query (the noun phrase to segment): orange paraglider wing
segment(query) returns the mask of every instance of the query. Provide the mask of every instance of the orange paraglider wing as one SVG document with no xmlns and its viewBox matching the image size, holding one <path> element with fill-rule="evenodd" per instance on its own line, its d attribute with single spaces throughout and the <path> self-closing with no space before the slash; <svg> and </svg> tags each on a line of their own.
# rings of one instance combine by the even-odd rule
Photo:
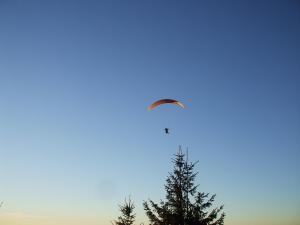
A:
<svg viewBox="0 0 300 225">
<path fill-rule="evenodd" d="M 148 107 L 148 110 L 151 110 L 160 105 L 165 104 L 174 104 L 179 106 L 183 108 L 185 108 L 185 106 L 180 102 L 176 100 L 170 99 L 163 99 L 159 100 L 155 102 Z"/>
</svg>

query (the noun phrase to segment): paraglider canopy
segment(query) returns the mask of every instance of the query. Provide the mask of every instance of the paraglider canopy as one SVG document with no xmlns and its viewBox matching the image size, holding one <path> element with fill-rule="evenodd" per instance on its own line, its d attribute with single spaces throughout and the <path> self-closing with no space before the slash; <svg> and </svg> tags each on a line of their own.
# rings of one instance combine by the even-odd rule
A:
<svg viewBox="0 0 300 225">
<path fill-rule="evenodd" d="M 151 110 L 160 105 L 165 104 L 174 104 L 179 106 L 183 108 L 185 108 L 185 106 L 180 102 L 176 100 L 172 99 L 163 99 L 159 100 L 155 102 L 148 107 L 148 110 Z"/>
</svg>

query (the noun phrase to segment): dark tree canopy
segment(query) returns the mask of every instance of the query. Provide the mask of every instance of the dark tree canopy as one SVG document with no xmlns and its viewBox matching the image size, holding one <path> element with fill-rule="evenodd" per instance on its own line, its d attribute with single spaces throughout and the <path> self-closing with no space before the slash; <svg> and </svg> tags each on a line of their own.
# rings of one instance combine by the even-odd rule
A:
<svg viewBox="0 0 300 225">
<path fill-rule="evenodd" d="M 222 212 L 223 206 L 211 209 L 213 203 L 216 195 L 209 196 L 208 194 L 198 191 L 198 185 L 195 184 L 194 181 L 198 173 L 193 171 L 196 163 L 189 163 L 187 157 L 182 152 L 180 147 L 178 152 L 173 160 L 174 165 L 173 170 L 166 179 L 165 191 L 166 191 L 165 201 L 161 201 L 158 203 L 153 202 L 152 200 L 144 201 L 143 205 L 151 225 L 224 225 L 225 212 Z"/>
<path fill-rule="evenodd" d="M 121 216 L 119 216 L 117 220 L 115 220 L 113 224 L 118 225 L 132 225 L 134 223 L 135 219 L 134 209 L 135 207 L 133 203 L 130 198 L 129 198 L 128 202 L 125 198 L 125 201 L 123 205 L 119 205 L 120 213 L 121 211 Z"/>
</svg>

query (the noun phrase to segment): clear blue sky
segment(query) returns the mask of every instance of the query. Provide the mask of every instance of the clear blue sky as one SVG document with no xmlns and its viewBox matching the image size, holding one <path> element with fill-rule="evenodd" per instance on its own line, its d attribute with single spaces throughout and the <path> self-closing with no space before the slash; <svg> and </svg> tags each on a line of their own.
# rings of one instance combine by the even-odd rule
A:
<svg viewBox="0 0 300 225">
<path fill-rule="evenodd" d="M 146 221 L 141 204 L 143 200 L 164 198 L 163 185 L 172 165 L 170 159 L 180 145 L 189 148 L 190 160 L 199 160 L 197 167 L 200 190 L 217 194 L 217 204 L 224 203 L 227 215 L 225 225 L 295 225 L 300 223 L 300 35 L 300 1 L 95 1 L 34 1 L 0 0 L 0 199 L 5 202 L 0 211 L 0 223 L 6 225 L 29 225 L 107 224 L 118 216 L 118 204 L 129 194 L 136 203 L 138 221 Z M 172 98 L 180 100 L 188 107 L 184 110 L 173 105 L 163 106 L 152 111 L 147 111 L 147 106 L 159 98 Z M 171 135 L 164 135 L 163 127 L 170 127 Z"/>
</svg>

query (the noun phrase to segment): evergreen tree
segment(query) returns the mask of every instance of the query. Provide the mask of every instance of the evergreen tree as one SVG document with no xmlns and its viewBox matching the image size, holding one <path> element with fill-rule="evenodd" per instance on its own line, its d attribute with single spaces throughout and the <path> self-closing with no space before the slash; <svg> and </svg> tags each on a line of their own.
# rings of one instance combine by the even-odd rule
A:
<svg viewBox="0 0 300 225">
<path fill-rule="evenodd" d="M 133 203 L 130 198 L 129 198 L 128 202 L 125 198 L 125 201 L 123 205 L 119 205 L 120 213 L 121 211 L 121 216 L 119 216 L 117 220 L 115 220 L 113 224 L 118 225 L 132 225 L 134 223 L 135 219 L 134 209 L 135 207 Z"/>
<path fill-rule="evenodd" d="M 173 160 L 174 165 L 172 173 L 170 173 L 166 180 L 165 190 L 166 192 L 166 200 L 159 203 L 154 203 L 152 200 L 144 201 L 143 205 L 151 225 L 224 225 L 225 212 L 221 213 L 223 206 L 215 208 L 210 211 L 209 210 L 212 205 L 216 195 L 209 196 L 209 194 L 197 191 L 199 185 L 195 185 L 194 181 L 198 173 L 194 173 L 194 167 L 197 163 L 189 163 L 187 158 L 182 152 L 180 147 L 178 152 Z"/>
</svg>

